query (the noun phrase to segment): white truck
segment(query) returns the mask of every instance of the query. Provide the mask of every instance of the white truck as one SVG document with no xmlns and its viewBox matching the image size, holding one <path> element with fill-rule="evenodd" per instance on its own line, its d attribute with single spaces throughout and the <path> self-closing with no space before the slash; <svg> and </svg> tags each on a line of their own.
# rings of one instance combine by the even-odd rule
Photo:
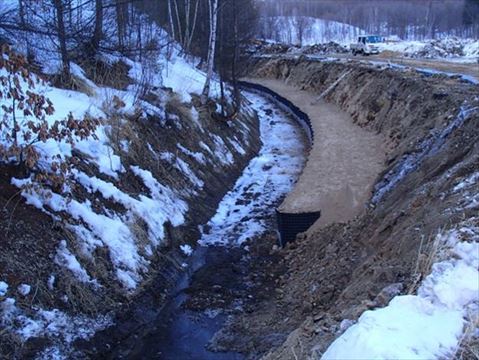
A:
<svg viewBox="0 0 479 360">
<path fill-rule="evenodd" d="M 371 55 L 380 53 L 379 47 L 374 44 L 380 43 L 384 41 L 382 37 L 377 35 L 360 35 L 358 39 L 357 43 L 351 44 L 350 47 L 353 55 Z"/>
</svg>

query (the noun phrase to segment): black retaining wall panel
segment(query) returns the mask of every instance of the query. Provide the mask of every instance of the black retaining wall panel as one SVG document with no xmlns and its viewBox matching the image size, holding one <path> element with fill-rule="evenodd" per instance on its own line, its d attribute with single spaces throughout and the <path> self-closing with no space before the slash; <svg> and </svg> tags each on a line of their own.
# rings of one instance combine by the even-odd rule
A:
<svg viewBox="0 0 479 360">
<path fill-rule="evenodd" d="M 280 247 L 286 244 L 295 240 L 297 234 L 304 232 L 310 228 L 320 217 L 320 211 L 315 212 L 301 213 L 282 213 L 276 210 L 276 215 L 278 227 Z"/>
<path fill-rule="evenodd" d="M 297 235 L 298 234 L 305 231 L 319 219 L 320 215 L 320 211 L 300 213 L 289 213 L 281 212 L 276 208 L 276 214 L 280 246 L 285 246 L 287 243 L 295 240 Z M 307 114 L 287 99 L 281 96 L 270 89 L 264 86 L 257 84 L 242 81 L 238 83 L 242 88 L 269 98 L 284 110 L 292 115 L 296 120 L 305 130 L 310 142 L 310 146 L 312 146 L 314 141 L 314 131 L 310 119 Z"/>
<path fill-rule="evenodd" d="M 309 116 L 294 104 L 292 102 L 266 87 L 258 84 L 241 81 L 238 85 L 252 92 L 258 93 L 269 98 L 280 107 L 285 111 L 291 114 L 296 120 L 305 130 L 310 142 L 311 147 L 314 141 L 314 131 Z"/>
</svg>

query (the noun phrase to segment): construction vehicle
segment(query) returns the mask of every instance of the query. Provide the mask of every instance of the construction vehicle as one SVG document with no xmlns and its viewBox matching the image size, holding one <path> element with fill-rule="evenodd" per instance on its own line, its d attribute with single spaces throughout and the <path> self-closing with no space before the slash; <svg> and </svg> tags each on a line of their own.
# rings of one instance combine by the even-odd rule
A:
<svg viewBox="0 0 479 360">
<path fill-rule="evenodd" d="M 374 44 L 380 43 L 384 41 L 383 37 L 376 35 L 360 35 L 356 44 L 350 44 L 350 48 L 354 56 L 355 55 L 368 55 L 379 54 L 380 51 L 378 46 Z"/>
</svg>

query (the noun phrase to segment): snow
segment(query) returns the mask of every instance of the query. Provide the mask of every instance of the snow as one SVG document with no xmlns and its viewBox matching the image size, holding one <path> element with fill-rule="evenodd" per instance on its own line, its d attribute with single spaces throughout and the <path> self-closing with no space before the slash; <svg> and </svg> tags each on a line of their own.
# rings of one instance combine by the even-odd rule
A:
<svg viewBox="0 0 479 360">
<path fill-rule="evenodd" d="M 399 41 L 379 43 L 377 45 L 381 51 L 390 51 L 402 53 L 404 55 L 410 57 L 433 58 L 456 59 L 460 60 L 462 62 L 475 62 L 479 57 L 479 40 L 475 39 L 464 39 L 452 36 L 440 39 L 423 41 Z"/>
<path fill-rule="evenodd" d="M 186 245 L 180 245 L 180 250 L 187 256 L 191 256 L 193 252 L 193 250 L 190 245 L 184 244 Z"/>
<path fill-rule="evenodd" d="M 209 146 L 203 142 L 201 141 L 199 144 L 202 149 L 206 150 L 209 154 L 213 154 L 213 152 Z"/>
<path fill-rule="evenodd" d="M 22 195 L 27 199 L 27 203 L 31 204 L 43 210 L 45 205 L 57 212 L 64 211 L 71 215 L 73 219 L 82 220 L 86 227 L 78 225 L 73 228 L 88 253 L 100 246 L 107 246 L 119 280 L 129 289 L 134 289 L 141 278 L 140 273 L 144 272 L 148 262 L 139 254 L 139 250 L 129 226 L 136 218 L 140 218 L 147 224 L 149 239 L 152 246 L 157 246 L 164 237 L 164 223 L 169 222 L 174 226 L 178 226 L 184 223 L 184 214 L 188 209 L 187 204 L 182 200 L 170 189 L 157 182 L 149 171 L 132 166 L 133 173 L 142 179 L 151 194 L 151 198 L 141 194 L 137 200 L 121 191 L 113 184 L 95 177 L 90 177 L 84 173 L 74 170 L 76 180 L 89 192 L 100 192 L 104 198 L 113 200 L 123 205 L 129 212 L 123 217 L 113 214 L 105 215 L 94 212 L 88 200 L 82 203 L 76 200 L 68 201 L 59 194 L 43 192 L 36 193 L 23 190 Z M 61 243 L 54 260 L 59 264 L 68 268 L 81 282 L 93 282 L 76 259 L 66 247 L 66 243 Z M 19 187 L 29 182 L 29 180 L 12 179 L 12 183 Z"/>
<path fill-rule="evenodd" d="M 23 296 L 27 296 L 30 292 L 31 290 L 31 286 L 27 284 L 20 284 L 17 288 L 18 292 Z"/>
<path fill-rule="evenodd" d="M 206 164 L 206 160 L 205 155 L 199 152 L 193 152 L 186 148 L 180 144 L 177 144 L 178 149 L 179 149 L 185 154 L 191 157 L 196 160 L 199 164 Z"/>
<path fill-rule="evenodd" d="M 473 185 L 476 184 L 479 180 L 479 171 L 476 171 L 458 184 L 453 188 L 453 192 L 457 192 L 464 189 L 468 188 Z"/>
<path fill-rule="evenodd" d="M 304 151 L 304 145 L 301 141 L 301 128 L 277 106 L 271 104 L 261 96 L 246 92 L 245 96 L 252 102 L 252 107 L 259 113 L 261 137 L 263 145 L 258 155 L 251 161 L 235 184 L 232 190 L 225 195 L 218 207 L 216 213 L 202 229 L 209 228 L 208 232 L 203 231 L 199 244 L 204 245 L 239 246 L 249 239 L 261 234 L 268 229 L 265 213 L 273 215 L 275 207 L 281 198 L 287 194 L 292 188 L 303 167 L 305 158 Z M 215 137 L 215 143 L 225 145 Z M 266 111 L 271 108 L 272 112 Z"/>
<path fill-rule="evenodd" d="M 6 282 L 2 281 L 0 281 L 0 296 L 5 296 L 8 290 L 8 284 Z"/>
<path fill-rule="evenodd" d="M 321 359 L 417 359 L 452 358 L 463 336 L 464 327 L 469 320 L 467 315 L 471 312 L 477 312 L 479 304 L 479 229 L 475 226 L 471 226 L 470 221 L 455 229 L 439 234 L 436 240 L 440 247 L 447 247 L 441 251 L 442 260 L 433 264 L 431 273 L 426 277 L 415 295 L 395 296 L 385 308 L 365 312 L 354 325 L 332 343 Z"/>
<path fill-rule="evenodd" d="M 67 247 L 66 241 L 62 240 L 59 245 L 54 261 L 59 265 L 66 268 L 72 272 L 75 277 L 79 281 L 83 283 L 94 283 L 97 287 L 98 285 L 96 281 L 92 281 L 90 277 L 86 271 Z M 49 279 L 48 285 L 53 288 L 53 284 L 55 279 L 54 277 Z"/>
<path fill-rule="evenodd" d="M 0 320 L 0 324 L 6 328 L 18 334 L 24 341 L 34 337 L 45 336 L 59 346 L 64 346 L 70 344 L 77 339 L 88 339 L 97 331 L 103 329 L 112 323 L 111 317 L 102 315 L 95 318 L 91 318 L 84 316 L 71 316 L 57 309 L 47 311 L 39 309 L 35 310 L 29 315 L 25 314 L 24 311 L 17 307 L 13 298 L 8 298 L 0 303 L 0 311 L 2 315 Z"/>
<path fill-rule="evenodd" d="M 54 275 L 50 275 L 48 279 L 47 284 L 49 290 L 53 290 L 54 289 L 55 281 L 56 279 Z"/>
<path fill-rule="evenodd" d="M 233 156 L 231 152 L 227 147 L 225 143 L 222 138 L 215 134 L 211 134 L 212 138 L 215 145 L 215 149 L 214 152 L 216 156 L 222 164 L 229 165 L 233 164 L 234 160 Z"/>
<path fill-rule="evenodd" d="M 160 152 L 160 158 L 168 162 L 172 165 L 178 170 L 184 174 L 194 186 L 202 190 L 204 183 L 193 171 L 187 163 L 178 156 L 172 153 L 168 152 Z M 192 194 L 196 194 L 196 192 L 192 190 Z"/>
<path fill-rule="evenodd" d="M 202 92 L 206 77 L 204 73 L 196 69 L 194 64 L 190 64 L 183 58 L 175 55 L 167 66 L 163 69 L 163 85 L 171 88 L 175 93 L 179 94 L 180 98 L 185 102 L 191 102 L 191 94 L 193 93 L 198 95 Z"/>
<path fill-rule="evenodd" d="M 22 195 L 27 199 L 27 203 L 34 204 L 40 204 L 40 209 L 44 210 L 44 206 L 46 205 L 56 212 L 64 211 L 71 215 L 74 220 L 82 220 L 88 227 L 92 236 L 99 240 L 108 247 L 111 260 L 117 271 L 124 268 L 121 272 L 121 279 L 127 288 L 134 288 L 131 285 L 139 281 L 139 271 L 144 269 L 146 262 L 139 254 L 132 234 L 127 226 L 121 219 L 116 216 L 109 217 L 105 215 L 94 213 L 88 200 L 82 203 L 75 200 L 68 201 L 64 198 L 56 193 L 46 192 L 34 193 L 23 190 Z M 29 180 L 24 180 L 12 179 L 13 184 L 20 187 Z"/>
<path fill-rule="evenodd" d="M 246 154 L 246 152 L 242 146 L 240 144 L 237 138 L 233 139 L 230 139 L 228 140 L 229 142 L 239 154 L 244 155 Z"/>
</svg>

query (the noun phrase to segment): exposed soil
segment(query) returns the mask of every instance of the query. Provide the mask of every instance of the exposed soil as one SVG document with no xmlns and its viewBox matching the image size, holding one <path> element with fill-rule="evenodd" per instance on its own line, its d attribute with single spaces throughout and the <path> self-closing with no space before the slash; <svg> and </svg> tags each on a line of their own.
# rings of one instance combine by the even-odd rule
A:
<svg viewBox="0 0 479 360">
<path fill-rule="evenodd" d="M 269 349 L 263 348 L 265 359 L 318 359 L 334 339 L 346 329 L 365 310 L 385 306 L 393 296 L 415 291 L 418 281 L 427 273 L 414 273 L 417 264 L 428 258 L 430 243 L 440 229 L 453 227 L 463 219 L 477 215 L 477 205 L 465 209 L 465 195 L 452 190 L 455 185 L 479 168 L 479 114 L 475 110 L 460 128 L 453 128 L 439 143 L 438 149 L 418 161 L 418 168 L 405 174 L 394 188 L 386 193 L 382 199 L 366 208 L 352 222 L 332 224 L 323 228 L 314 227 L 281 252 L 287 271 L 282 275 L 272 297 L 257 305 L 255 312 L 241 314 L 215 338 L 218 346 L 237 351 L 246 351 L 253 359 L 261 356 L 251 344 L 257 340 L 283 334 L 293 328 L 284 342 Z M 426 77 L 416 73 L 408 73 L 354 64 L 323 63 L 286 59 L 253 60 L 247 71 L 248 75 L 280 80 L 318 96 L 348 70 L 352 72 L 324 98 L 350 114 L 354 124 L 378 133 L 385 138 L 388 154 L 383 172 L 377 179 L 378 183 L 392 169 L 400 165 L 406 155 L 417 153 L 424 139 L 432 139 L 457 117 L 461 106 L 478 106 L 477 87 L 457 80 L 441 76 Z M 253 339 L 246 344 L 244 338 Z"/>
<path fill-rule="evenodd" d="M 351 116 L 334 104 L 319 100 L 317 95 L 311 92 L 301 90 L 280 80 L 274 79 L 252 79 L 248 78 L 247 81 L 265 86 L 292 102 L 308 115 L 311 121 L 315 136 L 313 145 L 309 153 L 307 164 L 298 182 L 282 204 L 280 210 L 287 213 L 299 213 L 321 211 L 321 216 L 316 225 L 321 226 L 335 222 L 341 222 L 350 220 L 360 213 L 369 197 L 376 177 L 384 169 L 385 151 L 384 147 L 385 142 L 381 135 L 354 125 Z"/>
<path fill-rule="evenodd" d="M 369 56 L 354 56 L 350 53 L 342 54 L 333 54 L 332 57 L 344 58 L 353 60 L 376 61 L 376 60 L 398 64 L 412 67 L 430 69 L 451 73 L 470 75 L 479 80 L 479 65 L 477 63 L 463 63 L 450 61 L 442 59 L 431 59 L 407 58 L 396 53 L 386 51 L 377 55 Z"/>
</svg>

